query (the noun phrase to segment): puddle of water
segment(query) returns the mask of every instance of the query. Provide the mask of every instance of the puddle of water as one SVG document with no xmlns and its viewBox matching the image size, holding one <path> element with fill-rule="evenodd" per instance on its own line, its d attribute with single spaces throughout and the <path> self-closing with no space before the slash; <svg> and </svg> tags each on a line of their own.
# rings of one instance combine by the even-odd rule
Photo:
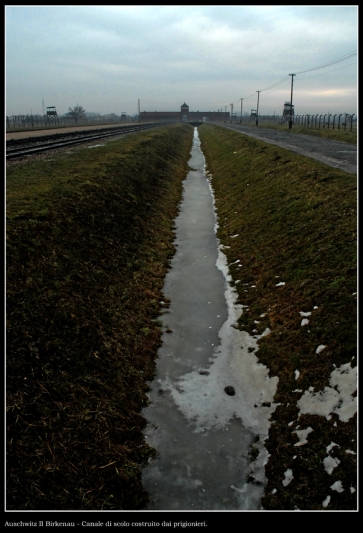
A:
<svg viewBox="0 0 363 533">
<path fill-rule="evenodd" d="M 235 304 L 236 294 L 230 284 L 227 262 L 216 236 L 217 222 L 215 213 L 213 192 L 205 170 L 205 163 L 196 127 L 189 164 L 192 169 L 186 177 L 180 212 L 176 220 L 176 237 L 177 251 L 165 280 L 164 293 L 172 302 L 160 318 L 163 324 L 163 344 L 158 353 L 157 378 L 151 383 L 150 404 L 142 413 L 149 423 L 144 433 L 150 445 L 158 451 L 158 457 L 143 469 L 142 480 L 151 500 L 148 510 L 258 510 L 265 480 L 264 470 L 267 454 L 263 444 L 268 432 L 270 416 L 275 407 L 260 406 L 264 402 L 272 402 L 277 386 L 277 378 L 269 379 L 267 368 L 259 364 L 255 355 L 247 351 L 250 346 L 258 350 L 257 336 L 253 337 L 232 327 L 242 312 L 242 307 Z M 260 439 L 255 445 L 260 453 L 252 465 L 248 452 L 257 435 Z M 224 389 L 229 386 L 233 387 L 235 395 L 227 395 Z M 246 482 L 251 473 L 255 482 Z"/>
</svg>

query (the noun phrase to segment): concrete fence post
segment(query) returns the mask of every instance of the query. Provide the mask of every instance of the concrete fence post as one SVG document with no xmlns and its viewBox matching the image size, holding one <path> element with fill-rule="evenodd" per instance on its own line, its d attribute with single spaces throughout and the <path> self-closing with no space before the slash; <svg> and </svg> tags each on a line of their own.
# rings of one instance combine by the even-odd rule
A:
<svg viewBox="0 0 363 533">
<path fill-rule="evenodd" d="M 352 131 L 353 119 L 353 118 L 355 114 L 352 114 L 351 116 L 351 120 L 350 131 Z"/>
</svg>

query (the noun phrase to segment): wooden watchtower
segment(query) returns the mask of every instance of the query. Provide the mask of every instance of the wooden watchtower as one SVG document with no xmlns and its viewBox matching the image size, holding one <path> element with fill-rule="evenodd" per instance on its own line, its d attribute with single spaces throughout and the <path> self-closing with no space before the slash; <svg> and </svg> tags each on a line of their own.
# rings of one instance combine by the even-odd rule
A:
<svg viewBox="0 0 363 533">
<path fill-rule="evenodd" d="M 251 113 L 249 119 L 249 121 L 256 120 L 257 116 L 257 109 L 251 109 Z"/>
<path fill-rule="evenodd" d="M 47 110 L 46 115 L 48 123 L 53 123 L 51 122 L 57 123 L 58 121 L 58 117 L 57 113 L 56 108 L 55 106 L 47 106 L 46 108 Z"/>
<path fill-rule="evenodd" d="M 294 118 L 294 105 L 290 105 L 292 104 L 289 102 L 285 102 L 281 119 L 281 124 L 285 123 L 290 121 L 290 115 L 291 117 L 292 122 Z"/>
</svg>

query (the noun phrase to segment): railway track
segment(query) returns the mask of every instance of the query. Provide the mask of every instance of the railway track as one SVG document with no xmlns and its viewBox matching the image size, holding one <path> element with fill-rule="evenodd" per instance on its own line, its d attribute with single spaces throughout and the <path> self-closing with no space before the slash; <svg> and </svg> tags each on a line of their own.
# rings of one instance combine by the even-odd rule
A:
<svg viewBox="0 0 363 533">
<path fill-rule="evenodd" d="M 86 132 L 78 132 L 63 134 L 49 135 L 41 138 L 33 139 L 25 139 L 7 142 L 6 151 L 6 161 L 20 159 L 41 153 L 45 151 L 58 149 L 98 140 L 104 139 L 108 137 L 140 131 L 165 125 L 165 123 L 153 123 L 133 126 L 124 126 L 117 128 L 111 128 L 95 131 L 94 133 Z"/>
</svg>

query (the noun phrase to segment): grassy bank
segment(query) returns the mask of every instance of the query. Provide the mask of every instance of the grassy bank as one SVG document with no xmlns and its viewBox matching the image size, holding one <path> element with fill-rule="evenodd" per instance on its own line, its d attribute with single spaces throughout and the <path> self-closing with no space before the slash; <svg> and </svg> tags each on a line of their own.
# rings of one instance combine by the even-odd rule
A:
<svg viewBox="0 0 363 533">
<path fill-rule="evenodd" d="M 357 364 L 356 341 L 356 177 L 287 151 L 217 126 L 204 124 L 198 129 L 215 193 L 219 224 L 218 235 L 225 249 L 233 278 L 240 303 L 246 306 L 238 324 L 239 328 L 253 334 L 269 328 L 271 332 L 260 340 L 257 355 L 261 363 L 269 367 L 270 375 L 279 377 L 278 389 L 274 400 L 277 404 L 266 446 L 270 455 L 266 470 L 268 482 L 262 504 L 266 510 L 309 510 L 356 509 L 357 468 L 356 459 L 356 415 L 344 415 L 343 410 L 352 406 L 355 388 L 344 390 L 343 382 L 333 381 L 338 374 L 348 381 Z M 300 401 L 303 396 L 313 399 L 320 408 L 320 415 L 313 408 L 305 412 Z M 328 397 L 334 400 L 327 411 Z M 288 480 L 290 470 L 293 478 Z"/>
<path fill-rule="evenodd" d="M 161 307 L 163 279 L 174 251 L 172 226 L 186 173 L 193 130 L 190 125 L 178 125 L 141 133 L 91 149 L 81 148 L 21 164 L 8 165 L 7 175 L 7 509 L 75 509 L 80 510 L 119 509 L 140 509 L 146 505 L 147 496 L 141 484 L 140 467 L 154 454 L 140 434 L 145 422 L 139 413 L 147 401 L 147 382 L 154 376 L 154 362 L 161 335 L 157 318 Z"/>
</svg>

